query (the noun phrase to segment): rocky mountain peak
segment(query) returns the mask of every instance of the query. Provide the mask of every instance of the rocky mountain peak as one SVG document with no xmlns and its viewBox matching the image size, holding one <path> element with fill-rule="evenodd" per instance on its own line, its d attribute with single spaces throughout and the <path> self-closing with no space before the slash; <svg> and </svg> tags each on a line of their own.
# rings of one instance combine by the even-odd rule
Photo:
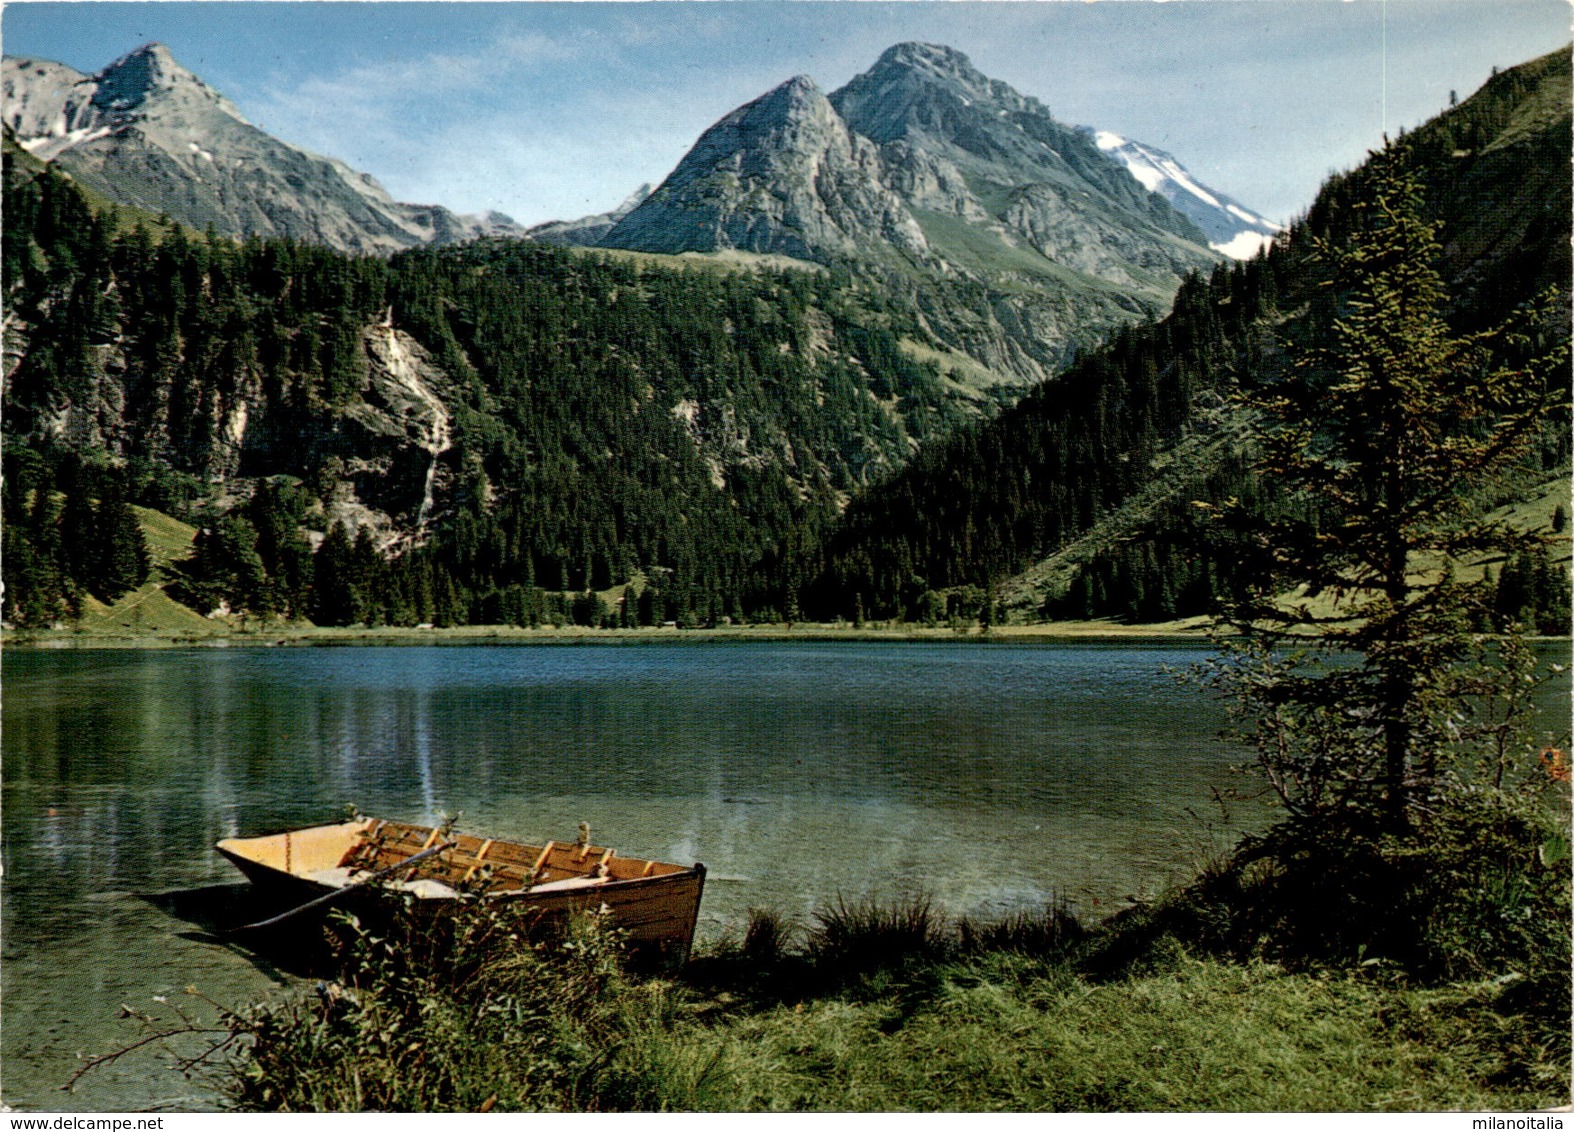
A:
<svg viewBox="0 0 1574 1132">
<path fill-rule="evenodd" d="M 800 157 L 833 147 L 845 150 L 851 146 L 847 131 L 824 94 L 810 77 L 799 74 L 729 114 L 703 134 L 691 152 L 669 178 L 664 188 L 685 183 L 693 175 L 707 175 L 719 165 L 727 165 L 735 171 L 765 175 Z"/>
<path fill-rule="evenodd" d="M 877 60 L 871 72 L 897 68 L 923 72 L 941 78 L 970 85 L 985 86 L 990 81 L 974 68 L 968 56 L 959 50 L 945 45 L 914 42 L 903 42 L 888 48 Z"/>
<path fill-rule="evenodd" d="M 249 123 L 226 97 L 176 61 L 168 46 L 154 42 L 134 49 L 91 77 L 47 60 L 6 57 L 2 68 L 4 119 L 23 147 L 38 158 L 55 162 L 79 181 L 116 201 L 231 235 L 287 236 L 357 252 L 386 252 L 427 243 L 444 243 L 490 233 L 519 234 L 523 229 L 504 216 L 460 217 L 439 206 L 398 203 L 371 177 L 272 137 Z"/>
<path fill-rule="evenodd" d="M 123 111 L 137 108 L 150 98 L 184 84 L 202 85 L 196 76 L 176 62 L 171 52 L 164 44 L 155 42 L 144 45 L 111 63 L 95 79 L 97 86 L 93 100 L 102 110 Z"/>
<path fill-rule="evenodd" d="M 981 74 L 964 53 L 948 46 L 912 42 L 895 45 L 880 56 L 875 65 L 829 97 L 832 104 L 853 129 L 880 143 L 921 135 L 952 140 L 959 134 L 993 130 L 995 119 L 1027 112 L 1049 117 L 1037 100 L 1021 95 L 1009 85 Z"/>
<path fill-rule="evenodd" d="M 811 99 L 813 95 L 818 94 L 820 90 L 812 77 L 806 74 L 800 74 L 792 77 L 768 94 L 776 94 L 787 99 Z"/>
<path fill-rule="evenodd" d="M 891 244 L 914 256 L 924 252 L 924 240 L 919 227 L 894 193 L 882 183 L 878 154 L 872 143 L 849 130 L 823 92 L 810 77 L 799 74 L 729 114 L 708 129 L 658 189 L 623 218 L 599 241 L 605 246 L 664 252 L 728 249 L 780 254 L 806 259 L 852 255 Z"/>
<path fill-rule="evenodd" d="M 835 113 L 826 97 L 811 77 L 799 74 L 735 111 L 718 123 L 718 127 L 731 123 L 741 128 L 767 128 L 813 120 L 835 119 Z"/>
<path fill-rule="evenodd" d="M 887 49 L 870 69 L 828 96 L 807 76 L 796 76 L 727 115 L 706 131 L 660 187 L 597 241 L 603 246 L 658 252 L 744 250 L 818 261 L 862 261 L 927 288 L 934 279 L 962 276 L 999 290 L 1002 321 L 985 328 L 958 320 L 948 332 L 1003 371 L 1036 380 L 1078 334 L 1090 336 L 1143 310 L 1159 310 L 1184 272 L 1215 262 L 1202 232 L 1163 198 L 1153 194 L 1084 135 L 1056 121 L 1039 101 L 977 71 L 963 52 L 941 45 L 906 41 Z"/>
</svg>

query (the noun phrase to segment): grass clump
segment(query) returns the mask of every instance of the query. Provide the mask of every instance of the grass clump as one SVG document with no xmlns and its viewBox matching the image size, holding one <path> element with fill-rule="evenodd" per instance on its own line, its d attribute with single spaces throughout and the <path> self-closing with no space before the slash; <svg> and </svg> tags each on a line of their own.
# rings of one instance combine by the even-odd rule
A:
<svg viewBox="0 0 1574 1132">
<path fill-rule="evenodd" d="M 886 905 L 870 899 L 852 904 L 839 897 L 831 907 L 815 914 L 815 924 L 809 933 L 805 953 L 809 966 L 846 982 L 898 965 L 911 965 L 938 958 L 947 951 L 949 942 L 946 919 L 935 910 L 929 898 L 917 897 Z"/>
</svg>

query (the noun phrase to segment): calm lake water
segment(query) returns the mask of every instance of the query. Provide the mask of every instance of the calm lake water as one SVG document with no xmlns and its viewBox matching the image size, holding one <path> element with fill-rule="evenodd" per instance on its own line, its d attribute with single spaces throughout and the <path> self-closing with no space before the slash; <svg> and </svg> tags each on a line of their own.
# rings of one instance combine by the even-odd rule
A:
<svg viewBox="0 0 1574 1132">
<path fill-rule="evenodd" d="M 1207 655 L 1195 646 L 771 643 L 609 646 L 231 649 L 176 651 L 7 651 L 4 655 L 3 1101 L 17 1108 L 110 1110 L 209 1107 L 214 1099 L 150 1051 L 89 1074 L 71 1095 L 57 1091 L 79 1062 L 137 1037 L 120 1004 L 151 1010 L 189 985 L 228 1005 L 289 992 L 291 978 L 205 939 L 175 912 L 237 878 L 210 847 L 220 838 L 336 819 L 351 801 L 367 813 L 428 822 L 460 812 L 462 828 L 526 840 L 572 837 L 583 819 L 597 841 L 633 855 L 709 866 L 701 933 L 738 932 L 751 905 L 806 918 L 835 898 L 927 892 L 951 911 L 995 917 L 1064 895 L 1077 911 L 1096 914 L 1158 889 L 1257 816 L 1244 806 L 1223 817 L 1209 790 L 1241 783 L 1227 768 L 1241 757 L 1217 740 L 1223 711 L 1203 693 L 1162 673 Z M 1568 719 L 1567 688 L 1549 691 L 1548 717 Z"/>
</svg>

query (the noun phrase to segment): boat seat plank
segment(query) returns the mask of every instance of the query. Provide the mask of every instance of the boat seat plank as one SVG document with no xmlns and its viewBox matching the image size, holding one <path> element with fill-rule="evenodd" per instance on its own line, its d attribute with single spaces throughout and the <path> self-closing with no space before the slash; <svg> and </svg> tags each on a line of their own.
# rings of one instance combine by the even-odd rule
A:
<svg viewBox="0 0 1574 1132">
<path fill-rule="evenodd" d="M 516 865 L 528 868 L 532 867 L 542 852 L 542 847 L 496 840 L 487 855 L 488 863 Z"/>
<path fill-rule="evenodd" d="M 437 844 L 442 832 L 437 828 L 433 828 L 418 851 L 423 852 Z M 407 872 L 403 878 L 405 882 L 413 881 L 420 870 L 419 864 Z"/>
<path fill-rule="evenodd" d="M 681 867 L 635 858 L 620 858 L 612 848 L 597 845 L 550 841 L 540 847 L 462 834 L 455 837 L 457 845 L 413 871 L 404 878 L 412 881 L 418 876 L 461 888 L 479 878 L 487 891 L 512 891 L 528 886 L 533 879 L 537 886 L 596 876 L 620 881 L 681 871 Z M 428 827 L 385 821 L 367 828 L 338 864 L 354 872 L 367 872 L 394 866 L 433 844 L 438 831 Z"/>
<path fill-rule="evenodd" d="M 481 867 L 484 860 L 494 844 L 493 839 L 487 839 L 480 847 L 476 849 L 462 878 L 462 883 L 470 881 Z"/>
<path fill-rule="evenodd" d="M 596 877 L 578 876 L 534 885 L 529 890 L 532 894 L 559 891 L 569 891 L 596 887 L 606 883 L 606 878 Z"/>
<path fill-rule="evenodd" d="M 563 875 L 582 876 L 591 871 L 607 851 L 606 847 L 596 846 L 580 846 L 573 844 L 565 845 L 554 843 L 551 851 L 543 859 L 542 868 Z"/>
</svg>

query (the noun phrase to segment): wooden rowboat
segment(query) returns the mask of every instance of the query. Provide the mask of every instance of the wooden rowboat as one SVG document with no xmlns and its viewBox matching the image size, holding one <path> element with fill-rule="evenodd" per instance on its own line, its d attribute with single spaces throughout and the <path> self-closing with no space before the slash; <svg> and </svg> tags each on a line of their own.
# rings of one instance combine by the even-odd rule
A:
<svg viewBox="0 0 1574 1132">
<path fill-rule="evenodd" d="M 580 840 L 531 845 L 376 818 L 359 818 L 345 822 L 293 830 L 262 836 L 221 840 L 215 847 L 261 891 L 272 899 L 333 901 L 337 894 L 377 888 L 410 894 L 417 901 L 454 901 L 479 895 L 487 899 L 521 901 L 548 919 L 561 919 L 577 911 L 608 914 L 636 950 L 681 963 L 691 947 L 706 871 L 703 865 L 684 866 L 617 855 L 613 849 L 588 843 L 583 825 Z"/>
</svg>

